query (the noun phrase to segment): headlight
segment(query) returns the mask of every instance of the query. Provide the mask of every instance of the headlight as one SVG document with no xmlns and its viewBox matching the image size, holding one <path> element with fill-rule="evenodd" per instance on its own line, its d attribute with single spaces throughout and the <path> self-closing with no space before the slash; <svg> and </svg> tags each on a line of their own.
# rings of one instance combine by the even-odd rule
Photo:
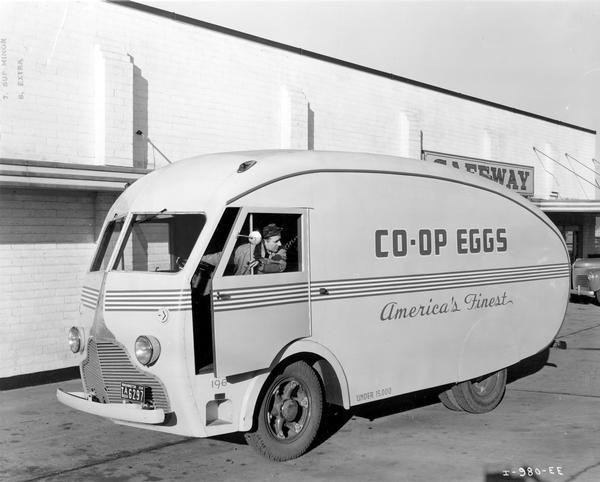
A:
<svg viewBox="0 0 600 482">
<path fill-rule="evenodd" d="M 154 336 L 140 336 L 136 339 L 135 346 L 135 354 L 138 361 L 142 364 L 148 366 L 156 362 L 160 354 L 160 343 Z"/>
<path fill-rule="evenodd" d="M 84 336 L 83 329 L 76 327 L 71 327 L 68 334 L 68 343 L 70 348 L 73 353 L 80 353 L 83 349 L 83 342 Z"/>
</svg>

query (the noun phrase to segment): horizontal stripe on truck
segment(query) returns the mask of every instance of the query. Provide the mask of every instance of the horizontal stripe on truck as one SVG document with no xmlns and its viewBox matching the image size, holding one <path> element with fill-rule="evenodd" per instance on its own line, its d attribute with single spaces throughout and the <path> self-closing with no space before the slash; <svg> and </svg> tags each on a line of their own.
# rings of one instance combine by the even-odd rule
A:
<svg viewBox="0 0 600 482">
<path fill-rule="evenodd" d="M 81 294 L 81 301 L 82 305 L 88 308 L 95 310 L 97 306 L 98 302 L 99 295 L 100 291 L 90 287 L 83 286 Z"/>
<path fill-rule="evenodd" d="M 510 268 L 501 268 L 387 277 L 352 279 L 340 279 L 332 281 L 316 281 L 311 284 L 310 300 L 315 301 L 409 293 L 505 284 L 564 278 L 570 277 L 570 264 L 551 264 L 547 265 Z M 219 290 L 213 294 L 213 304 L 215 312 L 273 306 L 304 302 L 308 302 L 307 285 L 301 284 Z M 326 289 L 328 294 L 322 294 L 320 289 Z M 223 295 L 230 298 L 222 299 Z"/>
<path fill-rule="evenodd" d="M 106 292 L 105 299 L 105 311 L 155 311 L 164 308 L 174 311 L 184 311 L 191 310 L 191 289 L 185 290 L 146 290 L 142 291 L 124 290 L 111 290 Z"/>
<path fill-rule="evenodd" d="M 399 276 L 394 276 L 354 279 L 342 279 L 322 281 L 313 281 L 312 286 L 328 285 L 340 283 L 348 283 L 348 284 L 360 282 L 382 282 L 401 279 L 405 278 L 410 279 L 420 278 L 427 279 L 450 276 L 466 276 L 476 274 L 495 274 L 512 272 L 516 273 L 527 272 L 534 272 L 542 270 L 546 270 L 563 269 L 570 270 L 570 265 L 562 263 L 558 264 L 543 265 L 520 267 L 483 269 L 481 270 L 473 270 L 457 271 L 423 274 Z"/>
<path fill-rule="evenodd" d="M 311 300 L 319 301 L 343 298 L 386 295 L 462 288 L 534 281 L 547 279 L 566 278 L 570 277 L 570 264 L 553 264 L 540 266 L 513 268 L 505 268 L 420 275 L 413 275 L 379 278 L 369 278 L 354 280 L 321 281 L 312 283 L 311 288 Z M 327 289 L 327 294 L 320 293 L 320 289 Z"/>
<path fill-rule="evenodd" d="M 550 264 L 549 265 L 472 270 L 386 277 L 316 281 L 311 284 L 310 297 L 313 301 L 422 292 L 516 283 L 565 278 L 570 276 L 570 264 Z M 308 283 L 295 283 L 288 285 L 277 285 L 226 289 L 213 291 L 213 305 L 216 312 L 274 306 L 309 302 Z M 191 290 L 147 290 L 143 291 L 121 290 L 114 290 L 106 292 L 105 303 L 105 311 L 154 311 L 165 308 L 175 311 L 191 310 Z M 99 292 L 90 288 L 83 288 L 82 301 L 86 306 L 95 308 Z M 326 289 L 327 294 L 320 293 L 322 289 Z"/>
<path fill-rule="evenodd" d="M 296 284 L 274 286 L 230 289 L 226 290 L 216 290 L 213 294 L 213 304 L 215 312 L 253 308 L 265 306 L 272 306 L 297 303 L 302 302 L 308 302 L 308 283 L 294 283 Z M 223 296 L 230 296 L 232 299 L 222 299 Z"/>
</svg>

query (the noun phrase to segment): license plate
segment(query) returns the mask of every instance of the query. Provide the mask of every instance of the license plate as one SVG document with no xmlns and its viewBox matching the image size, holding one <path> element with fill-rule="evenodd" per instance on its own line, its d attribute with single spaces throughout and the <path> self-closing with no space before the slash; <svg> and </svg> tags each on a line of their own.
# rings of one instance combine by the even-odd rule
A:
<svg viewBox="0 0 600 482">
<path fill-rule="evenodd" d="M 145 394 L 146 388 L 145 386 L 127 383 L 121 382 L 121 398 L 125 400 L 142 403 L 146 402 L 145 401 Z"/>
</svg>

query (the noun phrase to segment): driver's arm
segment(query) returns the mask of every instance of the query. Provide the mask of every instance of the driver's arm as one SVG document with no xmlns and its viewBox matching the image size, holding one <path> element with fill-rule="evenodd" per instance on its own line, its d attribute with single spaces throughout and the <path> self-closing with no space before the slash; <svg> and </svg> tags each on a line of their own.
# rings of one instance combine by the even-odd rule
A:
<svg viewBox="0 0 600 482">
<path fill-rule="evenodd" d="M 251 264 L 253 256 L 253 252 L 254 246 L 250 244 L 245 244 L 237 247 L 234 253 L 233 258 L 235 269 L 235 275 L 244 275 L 251 274 Z"/>
<path fill-rule="evenodd" d="M 264 263 L 262 269 L 262 273 L 277 273 L 282 272 L 286 269 L 287 263 L 287 253 L 285 249 L 281 249 L 269 259 L 264 260 Z"/>
</svg>

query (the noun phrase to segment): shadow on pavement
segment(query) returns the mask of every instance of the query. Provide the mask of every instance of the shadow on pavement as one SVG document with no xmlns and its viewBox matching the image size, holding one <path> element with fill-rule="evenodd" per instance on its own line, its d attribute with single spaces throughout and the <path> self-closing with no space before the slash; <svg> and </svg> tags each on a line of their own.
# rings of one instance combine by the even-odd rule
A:
<svg viewBox="0 0 600 482">
<path fill-rule="evenodd" d="M 437 388 L 420 391 L 397 396 L 382 400 L 368 403 L 346 410 L 342 407 L 331 405 L 327 407 L 323 417 L 322 425 L 312 450 L 313 450 L 341 430 L 346 423 L 354 416 L 367 419 L 371 421 L 383 417 L 431 405 L 440 403 L 438 396 L 441 390 L 439 386 Z"/>
<path fill-rule="evenodd" d="M 231 433 L 210 437 L 212 439 L 221 441 L 238 445 L 247 445 L 244 435 L 244 433 L 240 432 L 233 432 L 235 433 Z"/>
<path fill-rule="evenodd" d="M 400 395 L 379 401 L 360 405 L 352 409 L 353 415 L 371 420 L 419 408 L 435 404 L 440 403 L 438 395 L 446 387 L 436 387 L 429 389 L 423 390 Z"/>
<path fill-rule="evenodd" d="M 410 393 L 368 403 L 346 410 L 342 407 L 331 405 L 325 405 L 320 429 L 312 449 L 313 450 L 339 431 L 354 416 L 364 418 L 372 421 L 376 419 L 440 403 L 438 395 L 449 387 L 448 385 Z M 546 366 L 556 366 L 548 363 L 550 348 L 548 348 L 508 368 L 507 384 L 537 373 Z M 214 439 L 238 445 L 247 445 L 244 434 L 239 432 L 212 437 Z"/>
<path fill-rule="evenodd" d="M 528 358 L 527 358 L 508 368 L 507 383 L 511 383 L 534 374 L 538 372 L 546 366 L 556 367 L 556 365 L 548 362 L 550 352 L 550 348 L 546 348 L 546 349 Z"/>
<path fill-rule="evenodd" d="M 350 410 L 346 410 L 342 407 L 334 405 L 326 405 L 321 424 L 321 426 L 311 450 L 313 450 L 341 430 L 344 425 L 352 418 L 352 413 Z"/>
<path fill-rule="evenodd" d="M 324 428 L 317 440 L 316 446 L 320 445 L 338 431 L 354 416 L 372 420 L 440 403 L 439 394 L 451 386 L 447 385 L 396 396 L 386 399 L 365 404 L 346 410 L 340 407 L 331 406 L 323 419 Z M 538 372 L 547 366 L 557 366 L 549 362 L 550 347 L 508 368 L 507 383 L 511 383 L 534 374 Z"/>
</svg>

